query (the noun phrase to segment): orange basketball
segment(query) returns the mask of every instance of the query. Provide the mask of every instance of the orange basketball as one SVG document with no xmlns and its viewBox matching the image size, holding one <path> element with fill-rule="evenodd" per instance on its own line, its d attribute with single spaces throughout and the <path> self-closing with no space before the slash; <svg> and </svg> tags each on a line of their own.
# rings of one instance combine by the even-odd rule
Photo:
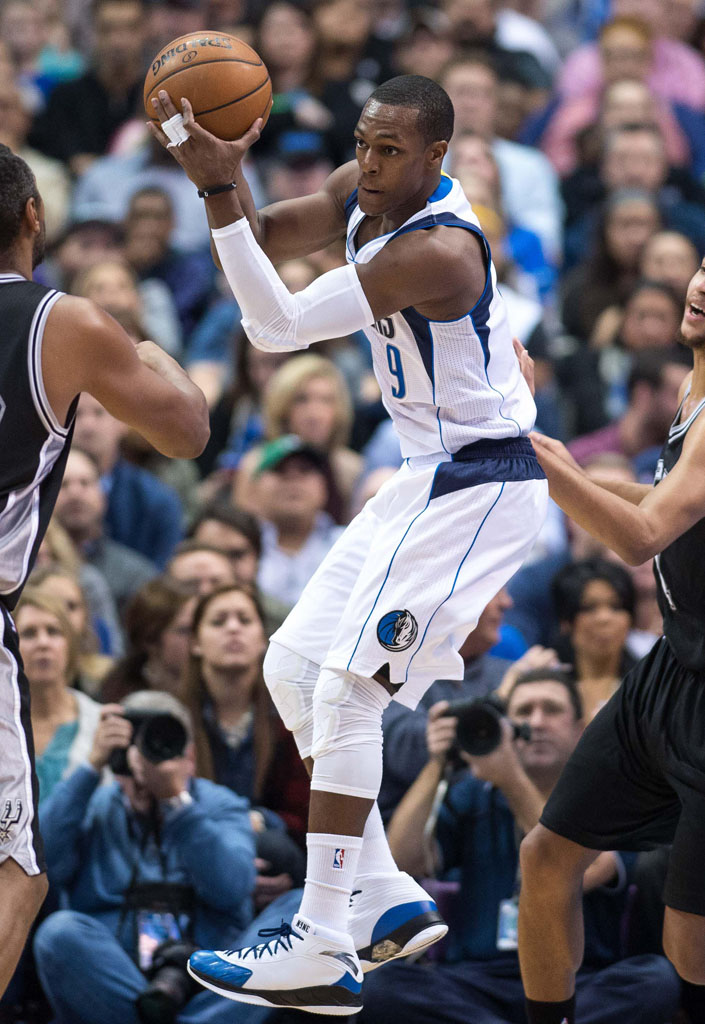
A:
<svg viewBox="0 0 705 1024">
<path fill-rule="evenodd" d="M 233 140 L 242 136 L 257 118 L 263 117 L 266 122 L 272 107 L 272 89 L 267 69 L 260 57 L 252 48 L 234 36 L 217 32 L 204 31 L 181 36 L 169 43 L 156 55 L 146 76 L 144 88 L 144 102 L 147 115 L 156 124 L 160 123 L 150 102 L 160 89 L 165 89 L 180 112 L 182 96 L 190 100 L 197 123 L 221 139 Z"/>
</svg>

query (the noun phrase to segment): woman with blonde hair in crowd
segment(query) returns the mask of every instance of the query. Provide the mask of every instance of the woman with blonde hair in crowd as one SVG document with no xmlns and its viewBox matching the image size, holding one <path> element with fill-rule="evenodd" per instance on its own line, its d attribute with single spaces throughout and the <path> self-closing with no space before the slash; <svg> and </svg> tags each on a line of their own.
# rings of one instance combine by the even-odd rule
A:
<svg viewBox="0 0 705 1024">
<path fill-rule="evenodd" d="M 36 591 L 47 594 L 62 602 L 67 617 L 78 639 L 79 646 L 78 669 L 71 685 L 95 698 L 105 676 L 112 666 L 114 659 L 100 652 L 98 638 L 91 619 L 86 597 L 77 572 L 56 564 L 47 564 L 34 570 L 30 578 L 30 584 Z"/>
<path fill-rule="evenodd" d="M 265 433 L 268 441 L 287 434 L 297 434 L 304 443 L 321 450 L 328 455 L 337 487 L 347 510 L 362 467 L 362 457 L 347 446 L 353 421 L 353 409 L 350 394 L 341 373 L 331 360 L 316 354 L 306 354 L 286 362 L 272 377 L 265 393 L 264 412 Z M 258 447 L 250 451 L 242 460 L 236 476 L 233 491 L 233 502 L 257 514 L 259 510 L 254 505 L 252 482 L 255 467 L 259 461 L 262 450 Z"/>
<path fill-rule="evenodd" d="M 192 590 L 172 579 L 162 576 L 149 581 L 138 590 L 126 607 L 125 622 L 127 650 L 106 677 L 101 688 L 101 700 L 106 703 L 120 702 L 129 694 L 140 690 L 151 689 L 177 694 L 180 687 L 181 674 L 188 654 L 188 645 L 195 598 Z"/>
<path fill-rule="evenodd" d="M 100 705 L 85 694 L 72 688 L 71 684 L 78 671 L 80 653 L 79 640 L 66 614 L 63 602 L 59 598 L 27 586 L 16 611 L 15 619 L 22 656 L 31 694 L 31 719 L 34 738 L 40 803 L 48 796 L 56 784 L 88 758 L 100 716 Z"/>
<path fill-rule="evenodd" d="M 34 571 L 47 566 L 60 567 L 78 578 L 90 613 L 90 617 L 97 634 L 101 653 L 116 657 L 123 653 L 123 637 L 116 606 L 105 577 L 95 566 L 83 560 L 67 532 L 54 516 L 50 521 L 38 552 Z"/>
</svg>

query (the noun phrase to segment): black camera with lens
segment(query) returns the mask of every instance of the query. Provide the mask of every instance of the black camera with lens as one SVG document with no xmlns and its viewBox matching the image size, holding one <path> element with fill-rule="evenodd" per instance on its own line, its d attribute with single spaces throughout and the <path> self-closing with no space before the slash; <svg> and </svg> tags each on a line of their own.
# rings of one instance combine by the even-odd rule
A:
<svg viewBox="0 0 705 1024">
<path fill-rule="evenodd" d="M 202 991 L 201 986 L 188 974 L 187 965 L 189 958 L 199 947 L 184 941 L 169 941 L 164 943 L 155 950 L 152 966 L 148 973 L 150 985 L 137 996 L 136 1005 L 137 1015 L 142 1024 L 174 1024 L 178 1014 L 192 997 Z"/>
<path fill-rule="evenodd" d="M 144 709 L 125 709 L 121 714 L 132 724 L 133 730 L 132 741 L 145 759 L 155 764 L 183 755 L 188 741 L 187 732 L 181 720 L 168 712 Z M 115 775 L 132 775 L 127 760 L 127 751 L 123 748 L 114 748 L 107 763 Z"/>
<path fill-rule="evenodd" d="M 491 695 L 477 699 L 451 702 L 443 716 L 457 717 L 456 743 L 459 748 L 472 756 L 485 756 L 493 752 L 500 744 L 502 735 L 501 722 L 506 716 L 506 706 L 500 698 Z M 512 723 L 515 739 L 521 738 L 527 741 L 531 738 L 530 726 L 526 723 Z"/>
</svg>

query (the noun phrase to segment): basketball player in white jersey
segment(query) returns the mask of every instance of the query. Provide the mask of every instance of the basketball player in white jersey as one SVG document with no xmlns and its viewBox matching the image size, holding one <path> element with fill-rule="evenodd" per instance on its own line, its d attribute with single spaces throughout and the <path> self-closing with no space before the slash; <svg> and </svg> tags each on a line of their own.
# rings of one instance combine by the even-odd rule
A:
<svg viewBox="0 0 705 1024">
<path fill-rule="evenodd" d="M 458 183 L 440 171 L 453 129 L 453 108 L 445 92 L 430 79 L 407 75 L 380 86 L 367 101 L 355 131 L 357 160 L 336 170 L 317 194 L 256 212 L 239 166 L 243 155 L 259 135 L 260 121 L 239 141 L 226 144 L 196 126 L 189 103 L 183 103 L 183 121 L 165 91 L 154 105 L 163 127 L 152 131 L 176 158 L 204 197 L 219 260 L 242 311 L 244 328 L 254 346 L 271 351 L 297 351 L 323 339 L 366 331 L 383 400 L 399 432 L 405 463 L 351 524 L 310 581 L 295 609 L 271 639 L 264 673 L 272 696 L 312 773 L 307 878 L 299 914 L 266 942 L 252 949 L 194 954 L 189 969 L 207 988 L 245 1002 L 342 1016 L 360 1010 L 362 972 L 429 945 L 447 931 L 431 899 L 413 880 L 398 871 L 389 850 L 376 803 L 382 772 L 381 713 L 392 698 L 413 709 L 433 679 L 463 677 L 459 648 L 485 606 L 524 561 L 546 513 L 547 485 L 527 437 L 535 418 L 534 402 L 518 365 L 487 242 Z M 326 273 L 301 293 L 289 294 L 272 264 L 319 250 L 337 239 L 346 239 L 347 266 Z"/>
<path fill-rule="evenodd" d="M 209 432 L 206 399 L 177 364 L 151 341 L 135 346 L 121 327 L 91 301 L 66 295 L 31 281 L 33 269 L 44 259 L 44 208 L 30 167 L 6 146 L 0 146 L 0 417 L 0 933 L 2 940 L 0 963 L 0 996 L 4 993 L 26 941 L 27 934 L 46 893 L 45 865 L 36 816 L 37 786 L 29 708 L 29 688 L 23 669 L 11 614 L 31 570 L 59 490 L 72 437 L 76 402 L 81 391 L 92 393 L 113 415 L 133 426 L 163 454 L 193 458 L 204 448 Z M 113 710 L 109 729 L 116 744 L 124 746 L 131 736 L 131 725 Z"/>
</svg>

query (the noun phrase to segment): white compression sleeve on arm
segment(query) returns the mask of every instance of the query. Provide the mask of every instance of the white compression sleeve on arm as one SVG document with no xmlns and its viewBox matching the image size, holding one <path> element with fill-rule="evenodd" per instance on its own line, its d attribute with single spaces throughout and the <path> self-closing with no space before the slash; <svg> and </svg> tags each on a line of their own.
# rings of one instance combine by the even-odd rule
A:
<svg viewBox="0 0 705 1024">
<path fill-rule="evenodd" d="M 344 336 L 371 325 L 374 318 L 353 265 L 328 271 L 300 293 L 291 294 L 280 279 L 271 262 L 257 243 L 245 217 L 225 227 L 212 229 L 212 234 L 225 275 L 242 312 L 242 325 L 248 337 L 255 347 L 268 351 L 292 351 L 306 348 L 313 342 Z"/>
</svg>

